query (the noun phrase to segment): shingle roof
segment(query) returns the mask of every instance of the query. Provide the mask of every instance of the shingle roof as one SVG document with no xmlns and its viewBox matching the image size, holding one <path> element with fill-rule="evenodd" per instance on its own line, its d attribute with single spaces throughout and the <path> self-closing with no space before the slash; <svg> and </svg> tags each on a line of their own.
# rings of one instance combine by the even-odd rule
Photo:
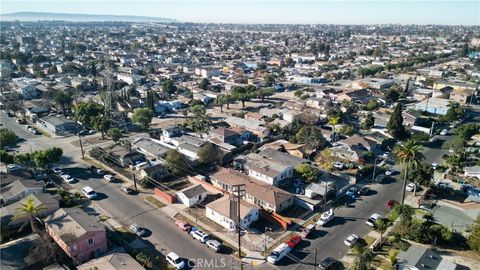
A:
<svg viewBox="0 0 480 270">
<path fill-rule="evenodd" d="M 188 187 L 178 192 L 184 193 L 183 194 L 188 198 L 193 198 L 197 196 L 206 192 L 208 191 L 201 185 L 200 184 L 190 187 Z"/>
<path fill-rule="evenodd" d="M 110 270 L 144 270 L 145 268 L 141 266 L 138 262 L 127 253 L 122 253 L 117 252 L 110 254 L 102 256 L 102 257 L 91 260 L 77 267 L 78 270 L 89 270 L 93 269 Z"/>
<path fill-rule="evenodd" d="M 233 203 L 235 204 L 238 202 L 230 200 L 229 196 L 225 196 L 206 205 L 206 207 L 207 207 L 224 216 L 231 219 L 235 218 L 230 215 L 231 204 Z M 259 208 L 243 200 L 240 200 L 240 218 L 243 218 L 242 219 L 247 215 L 248 215 L 251 210 L 252 209 L 257 208 Z"/>
</svg>

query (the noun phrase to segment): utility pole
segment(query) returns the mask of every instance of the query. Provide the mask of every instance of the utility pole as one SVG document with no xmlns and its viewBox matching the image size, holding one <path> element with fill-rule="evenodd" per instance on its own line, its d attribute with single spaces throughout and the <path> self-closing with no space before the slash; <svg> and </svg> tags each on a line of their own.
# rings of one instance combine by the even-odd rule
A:
<svg viewBox="0 0 480 270">
<path fill-rule="evenodd" d="M 265 227 L 264 234 L 264 252 L 265 256 L 264 254 L 265 259 L 266 259 L 267 239 L 266 241 L 267 234 L 266 236 L 267 230 L 271 230 L 271 228 L 267 227 Z"/>
<path fill-rule="evenodd" d="M 377 161 L 378 158 L 375 158 L 374 163 L 373 173 L 372 178 L 372 182 L 376 181 L 375 180 L 376 169 Z"/>
<path fill-rule="evenodd" d="M 317 266 L 317 248 L 315 248 L 315 252 L 314 263 L 314 270 L 316 270 Z"/>
<path fill-rule="evenodd" d="M 231 203 L 230 213 L 237 216 L 237 224 L 238 236 L 237 234 L 238 240 L 238 256 L 240 260 L 242 258 L 241 251 L 241 220 L 240 211 L 241 203 L 240 205 L 241 199 L 241 195 L 244 190 L 245 186 L 244 184 L 239 184 L 241 185 L 232 185 L 235 190 L 236 188 L 236 209 L 233 208 Z M 243 264 L 241 264 L 241 269 L 243 269 Z M 237 210 L 233 211 L 231 210 Z"/>
<path fill-rule="evenodd" d="M 131 142 L 128 142 L 130 157 L 130 159 L 132 167 L 132 179 L 133 177 L 135 191 L 137 191 L 138 193 L 136 178 L 135 172 L 134 170 L 132 157 L 133 155 L 131 147 Z"/>
<path fill-rule="evenodd" d="M 84 153 L 83 146 L 80 133 L 79 131 L 78 136 L 81 149 L 82 159 L 84 159 Z"/>
<path fill-rule="evenodd" d="M 326 211 L 325 210 L 325 208 L 327 193 L 328 187 L 328 183 L 329 182 L 325 181 L 325 191 L 323 197 L 322 212 Z"/>
<path fill-rule="evenodd" d="M 433 121 L 432 120 L 432 125 L 430 131 L 430 135 L 429 133 L 431 139 L 431 137 L 432 137 L 434 129 L 435 122 Z"/>
</svg>

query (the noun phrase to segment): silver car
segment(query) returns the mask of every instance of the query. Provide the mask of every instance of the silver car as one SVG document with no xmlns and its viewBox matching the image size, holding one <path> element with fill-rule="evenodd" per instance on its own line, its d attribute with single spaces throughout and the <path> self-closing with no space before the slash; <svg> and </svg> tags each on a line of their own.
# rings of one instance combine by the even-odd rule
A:
<svg viewBox="0 0 480 270">
<path fill-rule="evenodd" d="M 140 226 L 138 224 L 134 223 L 135 224 L 130 225 L 130 231 L 135 234 L 139 237 L 143 236 L 145 234 L 145 230 Z"/>
</svg>

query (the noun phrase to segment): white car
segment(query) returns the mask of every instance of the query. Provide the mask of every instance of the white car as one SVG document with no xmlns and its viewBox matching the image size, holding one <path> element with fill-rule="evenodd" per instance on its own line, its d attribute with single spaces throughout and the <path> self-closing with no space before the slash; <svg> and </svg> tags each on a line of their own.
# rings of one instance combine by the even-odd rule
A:
<svg viewBox="0 0 480 270">
<path fill-rule="evenodd" d="M 406 187 L 406 189 L 405 187 L 406 191 L 412 192 L 416 189 L 417 185 L 414 183 L 409 183 Z"/>
<path fill-rule="evenodd" d="M 75 180 L 76 179 L 71 176 L 66 174 L 65 174 L 61 176 L 65 182 L 69 183 L 73 183 Z"/>
<path fill-rule="evenodd" d="M 435 171 L 438 167 L 440 165 L 437 163 L 432 163 L 432 167 Z"/>
<path fill-rule="evenodd" d="M 343 170 L 344 164 L 340 162 L 339 162 L 333 162 L 332 165 L 336 168 L 341 170 L 342 168 Z"/>
<path fill-rule="evenodd" d="M 292 249 L 288 244 L 284 243 L 282 243 L 274 249 L 269 255 L 267 258 L 267 262 L 272 264 L 276 264 L 289 253 Z"/>
<path fill-rule="evenodd" d="M 54 167 L 52 170 L 54 173 L 59 175 L 63 174 L 63 173 L 62 169 L 58 168 L 59 167 Z"/>
<path fill-rule="evenodd" d="M 356 243 L 357 242 L 359 238 L 358 236 L 354 234 L 351 234 L 344 240 L 344 244 L 349 247 L 350 247 Z"/>
<path fill-rule="evenodd" d="M 135 234 L 139 237 L 141 237 L 145 234 L 145 230 L 140 226 L 137 224 L 135 223 L 131 225 L 130 226 L 129 228 L 131 232 Z"/>
<path fill-rule="evenodd" d="M 83 194 L 89 199 L 95 199 L 97 197 L 97 193 L 89 186 L 87 186 L 82 189 Z"/>
<path fill-rule="evenodd" d="M 390 170 L 385 171 L 385 175 L 387 176 L 391 176 L 392 175 L 394 171 L 392 169 L 388 169 Z"/>
<path fill-rule="evenodd" d="M 115 180 L 114 176 L 110 174 L 107 174 L 103 176 L 104 179 L 110 182 L 114 181 Z"/>
<path fill-rule="evenodd" d="M 203 243 L 207 242 L 209 239 L 209 235 L 201 230 L 197 230 L 195 231 L 191 231 L 190 234 L 194 239 L 198 240 Z"/>
<path fill-rule="evenodd" d="M 167 254 L 166 257 L 167 262 L 172 265 L 175 269 L 182 269 L 185 267 L 185 263 L 176 253 L 172 252 L 171 252 Z"/>
<path fill-rule="evenodd" d="M 374 227 L 377 220 L 381 219 L 382 217 L 382 216 L 376 213 L 375 213 L 371 215 L 369 219 L 367 219 L 366 224 L 372 227 Z"/>
<path fill-rule="evenodd" d="M 7 167 L 7 171 L 10 171 L 8 172 L 19 170 L 24 168 L 19 164 L 8 164 Z"/>
<path fill-rule="evenodd" d="M 448 134 L 448 130 L 447 129 L 443 129 L 440 133 L 441 136 L 444 136 Z"/>
<path fill-rule="evenodd" d="M 389 152 L 384 152 L 382 156 L 385 158 L 388 158 L 390 154 Z"/>
<path fill-rule="evenodd" d="M 219 252 L 220 251 L 222 247 L 221 243 L 216 240 L 208 240 L 206 243 L 207 246 L 216 252 Z"/>
<path fill-rule="evenodd" d="M 319 226 L 323 226 L 325 225 L 334 218 L 334 214 L 333 209 L 332 207 L 330 210 L 323 213 L 322 214 L 320 218 L 317 222 L 317 223 Z"/>
</svg>

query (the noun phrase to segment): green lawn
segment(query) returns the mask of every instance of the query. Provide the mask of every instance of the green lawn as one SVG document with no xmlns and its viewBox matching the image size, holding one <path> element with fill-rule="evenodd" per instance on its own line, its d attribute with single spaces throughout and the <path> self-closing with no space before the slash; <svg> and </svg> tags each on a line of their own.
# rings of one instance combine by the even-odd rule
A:
<svg viewBox="0 0 480 270">
<path fill-rule="evenodd" d="M 152 196 L 148 196 L 146 199 L 146 201 L 147 201 L 158 208 L 161 208 L 167 205 L 165 204 Z"/>
</svg>

